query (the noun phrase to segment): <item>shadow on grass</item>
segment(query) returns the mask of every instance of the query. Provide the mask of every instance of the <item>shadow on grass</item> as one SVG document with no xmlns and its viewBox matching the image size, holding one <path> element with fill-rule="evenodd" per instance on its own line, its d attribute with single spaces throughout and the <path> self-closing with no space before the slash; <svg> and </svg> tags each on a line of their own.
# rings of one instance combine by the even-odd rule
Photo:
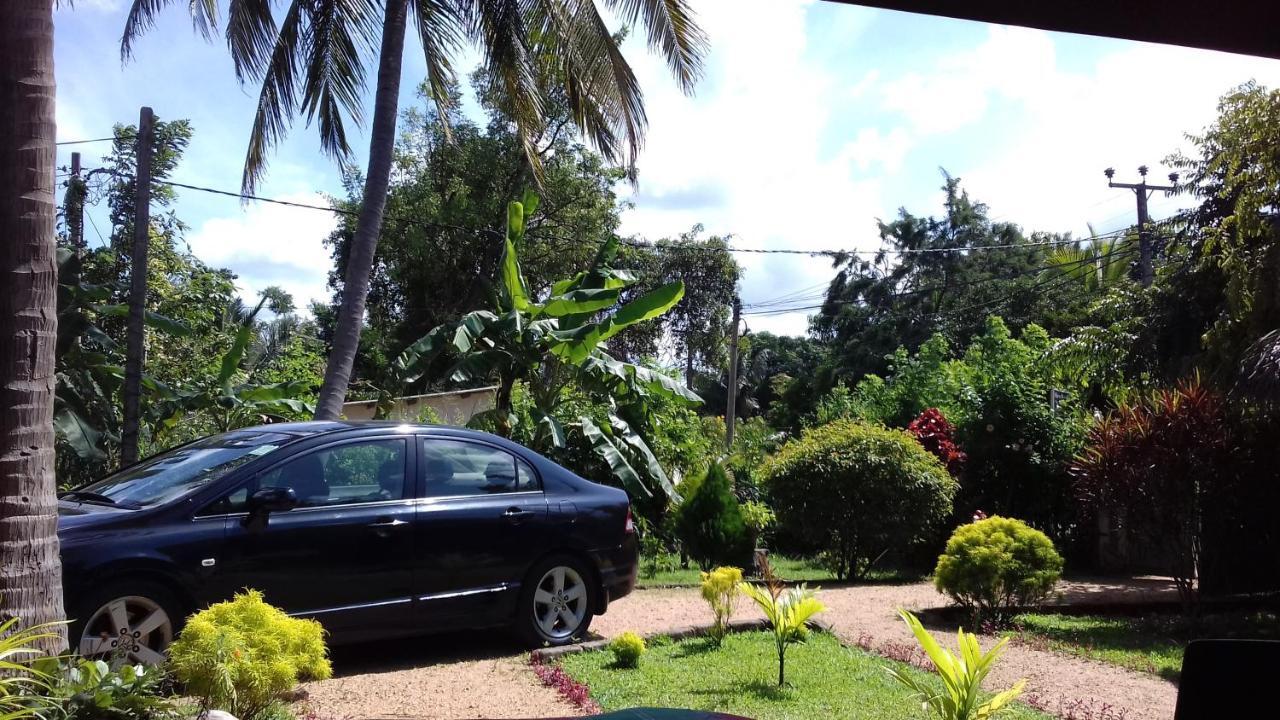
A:
<svg viewBox="0 0 1280 720">
<path fill-rule="evenodd" d="M 709 637 L 703 637 L 681 644 L 676 651 L 672 655 L 673 658 L 684 658 L 702 655 L 718 650 L 721 646 Z"/>
<path fill-rule="evenodd" d="M 727 705 L 745 695 L 772 702 L 783 702 L 793 700 L 792 688 L 788 686 L 780 687 L 773 683 L 762 681 L 754 681 L 749 683 L 723 687 L 690 689 L 689 694 L 697 696 L 701 696 L 715 699 L 719 706 Z"/>
</svg>

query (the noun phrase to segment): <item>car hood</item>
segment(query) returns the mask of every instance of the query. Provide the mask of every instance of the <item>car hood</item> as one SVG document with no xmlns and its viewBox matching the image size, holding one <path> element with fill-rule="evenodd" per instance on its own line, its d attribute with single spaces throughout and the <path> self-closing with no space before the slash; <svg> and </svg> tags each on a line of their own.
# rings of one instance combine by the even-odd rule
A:
<svg viewBox="0 0 1280 720">
<path fill-rule="evenodd" d="M 136 511 L 100 504 L 62 500 L 58 500 L 58 529 L 60 534 L 67 531 L 74 531 L 81 528 L 95 527 L 118 520 Z"/>
</svg>

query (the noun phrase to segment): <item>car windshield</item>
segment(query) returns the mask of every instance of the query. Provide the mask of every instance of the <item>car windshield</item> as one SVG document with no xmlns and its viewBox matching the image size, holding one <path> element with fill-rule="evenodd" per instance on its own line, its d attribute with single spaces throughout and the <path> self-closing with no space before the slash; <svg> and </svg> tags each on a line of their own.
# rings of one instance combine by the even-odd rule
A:
<svg viewBox="0 0 1280 720">
<path fill-rule="evenodd" d="M 67 499 L 108 504 L 131 508 L 138 508 L 157 505 L 182 497 L 259 457 L 273 451 L 290 439 L 287 434 L 266 432 L 232 432 L 203 439 L 146 459 L 104 479 L 65 494 Z"/>
</svg>

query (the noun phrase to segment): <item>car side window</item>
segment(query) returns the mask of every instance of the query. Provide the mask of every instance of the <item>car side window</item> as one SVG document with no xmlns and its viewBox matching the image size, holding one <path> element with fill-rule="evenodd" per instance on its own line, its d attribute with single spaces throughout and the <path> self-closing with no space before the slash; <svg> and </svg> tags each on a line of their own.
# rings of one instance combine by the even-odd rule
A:
<svg viewBox="0 0 1280 720">
<path fill-rule="evenodd" d="M 423 438 L 422 455 L 425 497 L 479 496 L 538 489 L 536 477 L 531 468 L 510 453 L 490 446 L 462 441 L 433 438 Z"/>
<path fill-rule="evenodd" d="M 296 492 L 299 507 L 313 507 L 397 500 L 406 497 L 405 477 L 406 443 L 402 438 L 348 443 L 318 450 L 290 460 L 258 477 L 258 487 L 290 487 Z"/>
</svg>

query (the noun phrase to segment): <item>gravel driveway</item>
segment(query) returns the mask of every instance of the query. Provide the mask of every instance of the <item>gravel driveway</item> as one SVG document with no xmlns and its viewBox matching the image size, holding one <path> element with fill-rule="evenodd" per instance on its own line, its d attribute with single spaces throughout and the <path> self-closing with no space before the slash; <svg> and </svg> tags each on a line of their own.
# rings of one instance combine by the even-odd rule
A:
<svg viewBox="0 0 1280 720">
<path fill-rule="evenodd" d="M 558 717 L 582 714 L 551 689 L 542 685 L 528 663 L 528 655 L 504 632 L 452 634 L 334 650 L 335 679 L 306 685 L 309 697 L 303 706 L 325 720 L 408 717 L 449 719 Z M 989 678 L 990 685 L 1004 687 L 1026 676 L 1029 691 L 1048 711 L 1080 718 L 1140 720 L 1168 720 L 1173 714 L 1177 687 L 1162 679 L 1095 662 L 1021 646 L 1011 646 Z M 915 643 L 894 610 L 899 607 L 916 610 L 948 604 L 928 583 L 830 588 L 819 593 L 828 610 L 821 617 L 849 644 Z M 607 614 L 596 619 L 591 629 L 607 638 L 628 630 L 647 635 L 710 622 L 708 612 L 696 589 L 651 589 L 638 591 L 612 605 Z M 1143 601 L 1168 597 L 1174 591 L 1165 580 L 1071 581 L 1061 584 L 1062 601 L 1073 603 Z M 735 619 L 760 617 L 751 602 L 742 598 Z M 938 630 L 939 638 L 952 645 L 954 634 Z M 986 648 L 996 639 L 984 636 Z"/>
</svg>

